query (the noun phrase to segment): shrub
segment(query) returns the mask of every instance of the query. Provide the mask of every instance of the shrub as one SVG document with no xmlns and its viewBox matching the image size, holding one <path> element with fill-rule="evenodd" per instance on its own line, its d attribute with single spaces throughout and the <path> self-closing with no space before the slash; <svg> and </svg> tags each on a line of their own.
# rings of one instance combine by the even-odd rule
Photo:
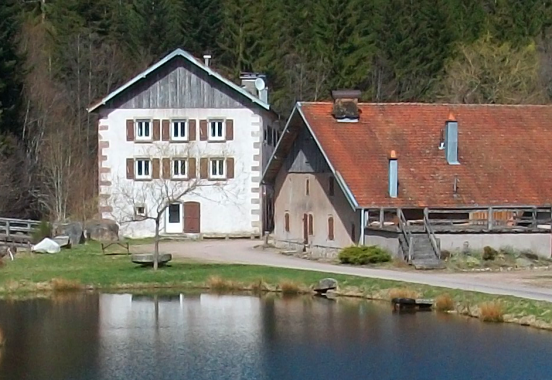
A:
<svg viewBox="0 0 552 380">
<path fill-rule="evenodd" d="M 441 254 L 440 257 L 441 259 L 446 261 L 447 260 L 451 257 L 451 252 L 447 250 L 441 250 Z"/>
<path fill-rule="evenodd" d="M 497 302 L 487 302 L 483 303 L 479 306 L 480 310 L 480 319 L 485 322 L 503 322 L 503 309 L 501 304 Z"/>
<path fill-rule="evenodd" d="M 515 249 L 511 246 L 502 246 L 504 247 L 500 247 L 500 253 L 506 256 L 512 256 L 512 257 L 516 255 L 516 253 Z"/>
<path fill-rule="evenodd" d="M 493 247 L 485 246 L 483 250 L 482 259 L 486 261 L 494 260 L 498 254 L 498 253 L 495 249 L 491 248 Z"/>
<path fill-rule="evenodd" d="M 31 238 L 33 243 L 36 244 L 43 240 L 45 238 L 51 238 L 52 236 L 52 228 L 51 224 L 47 221 L 42 220 L 40 223 L 31 233 Z"/>
<path fill-rule="evenodd" d="M 348 264 L 358 265 L 362 265 L 387 262 L 391 261 L 391 256 L 388 252 L 381 248 L 377 246 L 351 246 L 345 248 L 341 250 L 338 257 L 341 263 Z"/>
<path fill-rule="evenodd" d="M 450 311 L 455 309 L 455 303 L 451 296 L 447 293 L 446 293 L 436 297 L 435 302 L 435 306 L 436 310 L 441 311 Z"/>
</svg>

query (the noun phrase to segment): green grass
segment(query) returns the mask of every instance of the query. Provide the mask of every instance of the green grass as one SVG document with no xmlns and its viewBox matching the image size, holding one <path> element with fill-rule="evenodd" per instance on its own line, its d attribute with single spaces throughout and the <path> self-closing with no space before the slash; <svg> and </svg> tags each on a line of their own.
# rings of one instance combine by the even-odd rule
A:
<svg viewBox="0 0 552 380">
<path fill-rule="evenodd" d="M 80 285 L 97 289 L 116 289 L 193 288 L 209 288 L 209 282 L 213 283 L 215 278 L 220 282 L 225 281 L 232 284 L 233 290 L 245 289 L 282 291 L 282 284 L 293 284 L 293 289 L 306 289 L 326 276 L 337 279 L 341 293 L 353 296 L 387 300 L 390 293 L 397 289 L 408 289 L 424 298 L 435 298 L 446 293 L 450 296 L 461 312 L 467 313 L 474 308 L 486 302 L 501 302 L 504 314 L 516 318 L 527 316 L 535 316 L 538 320 L 552 324 L 552 308 L 550 303 L 450 289 L 400 282 L 325 273 L 260 266 L 246 265 L 215 264 L 181 260 L 174 260 L 167 266 L 156 271 L 133 264 L 128 256 L 104 256 L 98 243 L 89 243 L 54 255 L 18 254 L 15 261 L 4 261 L 6 265 L 0 269 L 0 297 L 7 297 L 19 294 L 33 294 L 39 291 L 60 291 L 60 280 L 66 280 L 64 288 L 74 288 Z M 54 289 L 53 284 L 57 284 L 58 289 Z M 287 292 L 292 287 L 286 285 Z"/>
</svg>

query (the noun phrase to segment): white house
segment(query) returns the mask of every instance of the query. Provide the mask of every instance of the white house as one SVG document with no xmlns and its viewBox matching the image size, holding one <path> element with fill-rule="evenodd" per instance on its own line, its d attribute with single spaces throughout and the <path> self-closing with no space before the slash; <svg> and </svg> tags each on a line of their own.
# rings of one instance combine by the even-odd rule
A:
<svg viewBox="0 0 552 380">
<path fill-rule="evenodd" d="M 248 73 L 242 74 L 242 86 L 237 85 L 214 71 L 209 65 L 209 56 L 202 62 L 183 50 L 178 49 L 90 107 L 89 112 L 98 112 L 98 146 L 100 211 L 102 218 L 113 219 L 120 224 L 122 235 L 135 238 L 153 236 L 156 223 L 150 219 L 139 220 L 145 215 L 154 216 L 161 197 L 160 190 L 188 188 L 189 192 L 168 207 L 162 218 L 161 234 L 191 234 L 196 236 L 215 237 L 259 236 L 271 219 L 271 202 L 265 202 L 260 177 L 276 143 L 280 130 L 278 116 L 269 106 L 266 86 L 262 75 Z"/>
</svg>

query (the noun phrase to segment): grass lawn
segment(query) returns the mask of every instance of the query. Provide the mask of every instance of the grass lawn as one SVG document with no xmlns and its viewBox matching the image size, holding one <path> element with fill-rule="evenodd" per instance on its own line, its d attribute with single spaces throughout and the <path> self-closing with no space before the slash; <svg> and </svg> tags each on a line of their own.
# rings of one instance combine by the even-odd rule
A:
<svg viewBox="0 0 552 380">
<path fill-rule="evenodd" d="M 75 289 L 84 286 L 96 289 L 149 289 L 165 287 L 180 288 L 217 288 L 222 291 L 261 289 L 273 291 L 301 292 L 325 277 L 333 277 L 339 282 L 340 294 L 386 300 L 393 296 L 408 296 L 426 298 L 433 298 L 448 294 L 459 312 L 477 317 L 479 307 L 484 303 L 498 304 L 506 319 L 514 322 L 523 317 L 531 316 L 543 326 L 552 323 L 552 304 L 545 302 L 534 301 L 511 297 L 499 296 L 392 281 L 316 272 L 250 265 L 210 264 L 191 261 L 174 260 L 167 266 L 155 271 L 131 263 L 129 256 L 108 256 L 102 254 L 100 244 L 92 242 L 57 254 L 17 254 L 15 262 L 4 260 L 4 266 L 0 268 L 0 297 L 31 295 L 39 291 L 55 291 Z"/>
</svg>

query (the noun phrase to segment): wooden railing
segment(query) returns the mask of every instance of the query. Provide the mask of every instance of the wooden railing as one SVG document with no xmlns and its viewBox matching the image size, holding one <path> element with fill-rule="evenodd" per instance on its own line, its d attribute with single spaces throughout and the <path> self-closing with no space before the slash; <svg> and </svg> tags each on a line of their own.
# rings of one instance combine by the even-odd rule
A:
<svg viewBox="0 0 552 380">
<path fill-rule="evenodd" d="M 411 232 L 409 231 L 407 221 L 401 209 L 398 209 L 397 211 L 399 227 L 401 233 L 402 233 L 407 246 L 407 253 L 406 257 L 408 262 L 411 262 L 412 258 L 413 245 L 413 241 Z"/>
<path fill-rule="evenodd" d="M 441 254 L 440 249 L 437 243 L 437 241 L 428 216 L 428 208 L 424 209 L 424 228 L 429 238 L 435 255 L 440 259 Z"/>
<path fill-rule="evenodd" d="M 6 218 L 0 218 L 0 243 L 27 244 L 31 242 L 32 237 L 32 233 L 35 229 L 40 223 L 39 221 L 31 220 L 18 219 Z"/>
</svg>

